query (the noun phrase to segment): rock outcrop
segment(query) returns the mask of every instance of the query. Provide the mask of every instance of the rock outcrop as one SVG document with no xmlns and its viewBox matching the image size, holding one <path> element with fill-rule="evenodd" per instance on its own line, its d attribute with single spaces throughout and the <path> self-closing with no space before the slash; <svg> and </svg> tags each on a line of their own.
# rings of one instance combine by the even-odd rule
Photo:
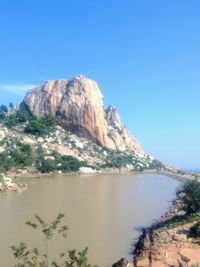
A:
<svg viewBox="0 0 200 267">
<path fill-rule="evenodd" d="M 70 80 L 63 80 L 47 81 L 44 85 L 31 90 L 27 94 L 24 100 L 21 104 L 21 108 L 27 110 L 33 115 L 40 117 L 44 114 L 52 114 L 56 116 L 59 125 L 60 125 L 65 129 L 79 136 L 87 138 L 97 144 L 103 146 L 113 149 L 124 150 L 134 150 L 139 154 L 144 155 L 144 151 L 139 144 L 123 125 L 120 120 L 115 108 L 111 107 L 104 109 L 103 104 L 103 96 L 96 82 L 81 75 Z"/>
<path fill-rule="evenodd" d="M 135 266 L 145 267 L 146 266 L 160 267 L 171 266 L 177 267 L 180 266 L 197 266 L 200 261 L 200 248 L 199 244 L 197 240 L 191 236 L 191 228 L 199 221 L 194 219 L 192 222 L 187 222 L 187 220 L 183 220 L 182 223 L 172 226 L 173 219 L 183 215 L 184 213 L 182 210 L 184 195 L 180 187 L 177 193 L 177 197 L 174 201 L 168 212 L 164 215 L 161 218 L 158 222 L 154 224 L 148 229 L 143 229 L 143 232 L 135 246 L 134 259 Z"/>
<path fill-rule="evenodd" d="M 12 179 L 8 177 L 7 178 L 4 174 L 0 174 L 0 192 L 15 192 L 20 193 L 26 190 L 27 189 L 27 185 L 25 184 L 18 184 L 14 183 Z"/>
</svg>

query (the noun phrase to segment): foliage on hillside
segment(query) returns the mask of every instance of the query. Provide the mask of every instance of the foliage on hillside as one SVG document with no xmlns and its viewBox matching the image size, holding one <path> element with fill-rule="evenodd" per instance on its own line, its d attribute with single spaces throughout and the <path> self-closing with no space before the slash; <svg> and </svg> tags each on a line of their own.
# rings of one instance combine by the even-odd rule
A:
<svg viewBox="0 0 200 267">
<path fill-rule="evenodd" d="M 136 153 L 136 151 L 118 151 L 99 146 L 89 140 L 75 136 L 56 125 L 56 120 L 54 116 L 46 114 L 39 118 L 32 116 L 25 111 L 19 110 L 14 110 L 13 106 L 10 106 L 10 113 L 7 108 L 3 105 L 0 108 L 0 123 L 2 127 L 4 137 L 0 144 L 0 171 L 6 172 L 5 171 L 21 169 L 25 168 L 32 171 L 47 172 L 61 172 L 76 171 L 80 167 L 85 166 L 89 166 L 96 169 L 109 168 L 119 168 L 117 169 L 127 168 L 139 171 L 156 169 L 157 170 L 164 169 L 165 167 L 162 163 L 147 156 L 141 156 Z M 27 150 L 21 147 L 23 146 L 23 140 L 28 138 L 30 141 Z M 68 154 L 74 156 L 63 156 L 68 155 L 67 152 L 62 153 L 55 147 L 59 147 L 64 150 L 71 152 Z"/>
<path fill-rule="evenodd" d="M 37 159 L 36 164 L 37 168 L 40 172 L 45 173 L 60 171 L 66 172 L 77 171 L 80 167 L 87 166 L 87 164 L 86 162 L 82 162 L 75 158 L 71 156 L 62 156 L 56 153 L 53 153 L 53 160 L 51 159 L 46 159 L 43 157 Z"/>
<path fill-rule="evenodd" d="M 23 168 L 29 166 L 31 166 L 33 162 L 33 155 L 31 146 L 17 142 L 17 143 L 14 148 L 10 151 L 5 151 L 7 152 L 0 153 L 0 172 L 3 172 L 8 171 L 14 169 L 18 169 Z"/>
<path fill-rule="evenodd" d="M 26 123 L 26 127 L 24 128 L 24 132 L 30 134 L 41 136 L 49 132 L 56 122 L 55 116 L 51 115 L 44 114 L 41 118 L 37 118 L 36 116 L 31 116 L 28 112 L 20 110 L 15 111 L 8 114 L 5 114 L 5 108 L 1 108 L 3 105 L 0 108 L 0 120 L 3 121 L 4 125 L 10 128 L 14 127 L 21 124 Z"/>
<path fill-rule="evenodd" d="M 189 215 L 198 212 L 200 212 L 200 184 L 197 180 L 193 180 L 185 183 L 183 187 L 183 191 L 185 195 L 184 194 L 183 203 L 184 203 L 183 208 L 186 213 L 187 214 Z"/>
<path fill-rule="evenodd" d="M 190 230 L 191 237 L 195 238 L 197 242 L 200 242 L 200 183 L 199 181 L 194 179 L 195 180 L 190 180 L 185 182 L 182 187 L 177 193 L 177 197 L 179 202 L 178 211 L 173 217 L 163 223 L 158 224 L 158 227 L 163 226 L 164 226 L 170 229 L 173 228 L 190 223 L 194 223 Z"/>
</svg>

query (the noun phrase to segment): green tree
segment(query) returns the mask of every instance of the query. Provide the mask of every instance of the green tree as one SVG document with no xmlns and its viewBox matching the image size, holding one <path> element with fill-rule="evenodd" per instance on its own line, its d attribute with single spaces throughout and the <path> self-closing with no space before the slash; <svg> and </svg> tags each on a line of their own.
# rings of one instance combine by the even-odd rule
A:
<svg viewBox="0 0 200 267">
<path fill-rule="evenodd" d="M 62 252 L 59 255 L 59 261 L 56 260 L 50 261 L 49 248 L 49 243 L 53 238 L 56 232 L 64 238 L 68 237 L 67 236 L 68 227 L 64 224 L 63 226 L 62 221 L 64 217 L 64 214 L 60 213 L 53 222 L 49 224 L 44 221 L 39 215 L 35 215 L 35 222 L 27 221 L 26 224 L 27 225 L 34 229 L 39 229 L 44 238 L 44 251 L 41 251 L 37 248 L 29 249 L 27 245 L 21 242 L 18 246 L 11 246 L 13 254 L 17 261 L 17 264 L 13 267 L 89 267 L 91 266 L 88 262 L 87 252 L 88 254 L 88 248 L 78 252 L 75 249 Z"/>
<path fill-rule="evenodd" d="M 9 107 L 11 111 L 13 110 L 14 106 L 14 104 L 13 103 L 9 103 Z"/>
<path fill-rule="evenodd" d="M 5 113 L 1 111 L 0 112 L 0 121 L 3 121 L 5 118 Z"/>
<path fill-rule="evenodd" d="M 19 124 L 22 124 L 28 121 L 30 118 L 29 114 L 27 112 L 20 110 L 18 110 L 14 113 L 13 113 L 6 117 L 5 121 L 5 125 L 9 128 L 11 128 Z"/>
<path fill-rule="evenodd" d="M 27 133 L 35 135 L 43 135 L 47 133 L 48 132 L 48 128 L 47 127 L 43 122 L 42 120 L 38 119 L 35 119 L 31 120 L 25 129 L 25 133 Z"/>
<path fill-rule="evenodd" d="M 186 182 L 183 187 L 184 196 L 183 201 L 183 210 L 189 215 L 193 213 L 196 213 L 200 211 L 200 183 L 196 180 L 193 180 Z"/>
<path fill-rule="evenodd" d="M 2 104 L 0 107 L 0 112 L 7 113 L 8 111 L 8 107 L 7 106 Z"/>
<path fill-rule="evenodd" d="M 55 116 L 51 115 L 44 114 L 46 115 L 42 116 L 44 117 L 38 118 L 35 116 L 33 116 L 31 117 L 27 126 L 25 129 L 25 132 L 30 134 L 37 135 L 44 135 L 49 132 L 52 127 L 54 126 L 56 121 Z"/>
<path fill-rule="evenodd" d="M 46 126 L 47 127 L 53 127 L 55 125 L 56 121 L 56 119 L 54 115 L 50 114 L 45 114 L 41 119 L 41 120 Z"/>
<path fill-rule="evenodd" d="M 192 237 L 197 238 L 200 242 L 200 221 L 199 221 L 194 225 L 192 226 L 190 230 Z"/>
</svg>

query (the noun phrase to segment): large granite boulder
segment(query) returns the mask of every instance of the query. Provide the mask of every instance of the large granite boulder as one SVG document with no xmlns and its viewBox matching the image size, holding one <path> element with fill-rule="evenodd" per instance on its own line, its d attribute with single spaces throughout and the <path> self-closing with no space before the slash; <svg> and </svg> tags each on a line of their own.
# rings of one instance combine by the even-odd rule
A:
<svg viewBox="0 0 200 267">
<path fill-rule="evenodd" d="M 111 107 L 104 109 L 103 100 L 103 96 L 96 82 L 81 75 L 70 80 L 62 80 L 48 81 L 42 86 L 40 86 L 29 91 L 21 104 L 21 108 L 30 112 L 31 114 L 39 117 L 45 114 L 52 114 L 56 116 L 58 124 L 62 126 L 65 129 L 81 137 L 85 137 L 98 144 L 109 148 L 123 150 L 134 150 L 138 153 L 143 155 L 144 151 L 132 135 L 128 131 L 121 122 L 115 108 Z"/>
</svg>

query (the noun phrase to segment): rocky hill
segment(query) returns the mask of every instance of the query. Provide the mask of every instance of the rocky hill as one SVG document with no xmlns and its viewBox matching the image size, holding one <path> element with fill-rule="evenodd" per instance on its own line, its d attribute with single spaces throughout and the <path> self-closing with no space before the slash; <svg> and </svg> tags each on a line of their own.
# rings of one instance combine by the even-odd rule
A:
<svg viewBox="0 0 200 267">
<path fill-rule="evenodd" d="M 111 106 L 104 110 L 103 98 L 102 94 L 96 82 L 81 75 L 70 80 L 62 80 L 48 81 L 43 85 L 29 91 L 21 104 L 21 109 L 27 111 L 31 114 L 40 117 L 46 114 L 52 114 L 56 116 L 57 122 L 61 126 L 68 131 L 80 137 L 84 137 L 99 145 L 112 149 L 131 151 L 133 150 L 142 155 L 144 155 L 144 151 L 140 145 L 124 126 L 121 122 L 118 114 L 115 108 L 111 107 Z"/>
<path fill-rule="evenodd" d="M 57 124 L 49 128 L 47 132 L 40 134 L 28 133 L 27 130 L 30 123 L 37 121 L 31 117 L 28 121 L 11 126 L 8 122 L 12 119 L 13 114 L 11 114 L 6 116 L 4 120 L 0 124 L 0 173 L 15 170 L 22 172 L 60 172 L 77 171 L 81 167 L 89 167 L 96 170 L 109 169 L 142 171 L 145 170 L 160 170 L 165 168 L 163 164 L 160 162 L 147 155 L 141 155 L 134 151 L 123 151 L 115 150 L 100 146 L 94 143 L 86 138 L 80 137 L 67 131 Z"/>
<path fill-rule="evenodd" d="M 96 170 L 109 169 L 142 171 L 146 170 L 150 171 L 154 170 L 174 172 L 171 168 L 150 156 L 145 154 L 142 148 L 121 122 L 120 118 L 115 108 L 111 106 L 106 109 L 103 106 L 103 97 L 95 81 L 93 81 L 83 76 L 79 76 L 69 80 L 64 80 L 48 81 L 42 86 L 29 90 L 19 108 L 10 110 L 4 105 L 0 105 L 0 173 L 11 171 L 34 172 L 61 172 L 76 171 L 81 168 Z"/>
</svg>

